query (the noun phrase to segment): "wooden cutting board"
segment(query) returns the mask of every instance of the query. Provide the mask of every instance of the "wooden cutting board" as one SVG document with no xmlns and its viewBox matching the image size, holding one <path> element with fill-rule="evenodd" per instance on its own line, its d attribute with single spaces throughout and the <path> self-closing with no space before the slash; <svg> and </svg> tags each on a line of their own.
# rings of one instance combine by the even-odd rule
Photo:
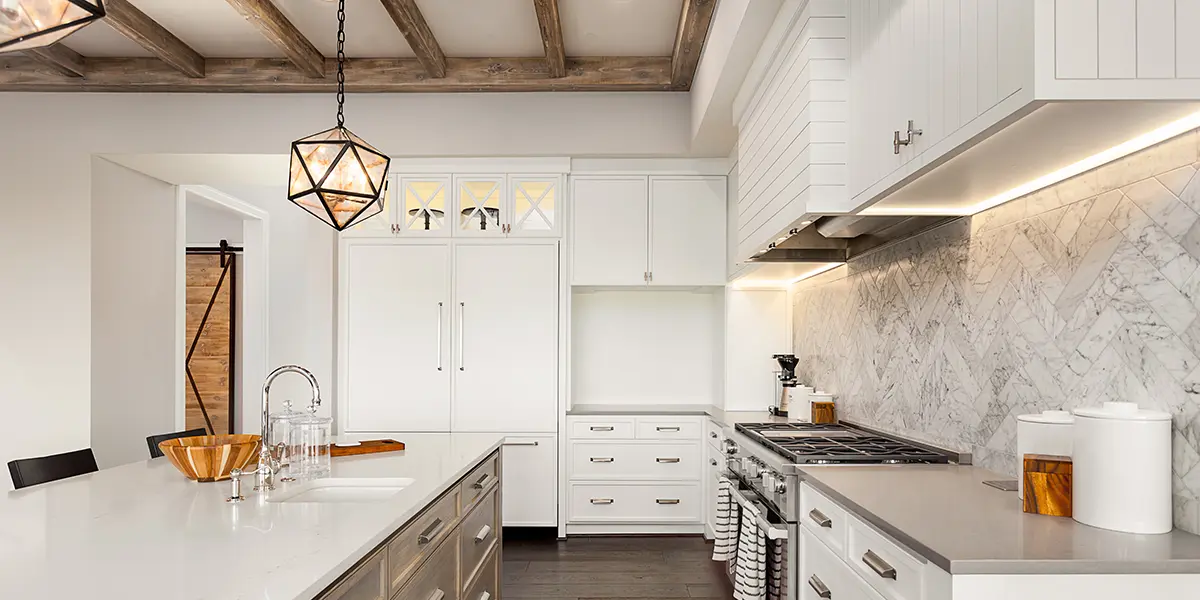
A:
<svg viewBox="0 0 1200 600">
<path fill-rule="evenodd" d="M 405 450 L 405 443 L 391 439 L 384 439 L 382 440 L 363 440 L 359 445 L 342 447 L 335 445 L 331 447 L 331 456 L 334 457 L 362 455 Z"/>
</svg>

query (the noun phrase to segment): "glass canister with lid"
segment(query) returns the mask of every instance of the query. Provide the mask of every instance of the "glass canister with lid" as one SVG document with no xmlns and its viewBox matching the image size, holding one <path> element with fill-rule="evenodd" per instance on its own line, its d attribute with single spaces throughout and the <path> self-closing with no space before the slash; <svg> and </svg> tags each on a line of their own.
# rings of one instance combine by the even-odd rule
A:
<svg viewBox="0 0 1200 600">
<path fill-rule="evenodd" d="M 294 410 L 291 401 L 284 401 L 284 410 L 271 416 L 269 448 L 273 459 L 279 463 L 279 480 L 285 482 L 296 481 L 296 468 L 292 464 L 294 456 L 298 453 L 294 443 L 292 433 L 296 422 L 305 416 L 304 413 Z"/>
<path fill-rule="evenodd" d="M 332 418 L 316 415 L 316 404 L 309 408 L 309 414 L 302 415 L 291 424 L 291 435 L 289 446 L 295 451 L 291 457 L 289 470 L 294 477 L 305 480 L 328 477 L 331 470 Z"/>
</svg>

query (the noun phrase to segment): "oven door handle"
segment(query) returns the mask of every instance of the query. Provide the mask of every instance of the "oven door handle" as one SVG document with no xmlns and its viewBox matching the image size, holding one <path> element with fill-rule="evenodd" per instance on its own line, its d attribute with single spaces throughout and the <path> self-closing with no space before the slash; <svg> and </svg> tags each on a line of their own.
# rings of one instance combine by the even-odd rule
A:
<svg viewBox="0 0 1200 600">
<path fill-rule="evenodd" d="M 756 520 L 758 526 L 768 538 L 776 540 L 783 539 L 788 539 L 788 532 L 786 528 L 771 523 L 764 518 L 762 508 L 756 508 L 757 512 L 757 516 Z M 730 490 L 731 499 L 743 507 L 751 506 L 756 503 L 744 495 L 736 488 L 736 484 L 731 483 Z"/>
</svg>

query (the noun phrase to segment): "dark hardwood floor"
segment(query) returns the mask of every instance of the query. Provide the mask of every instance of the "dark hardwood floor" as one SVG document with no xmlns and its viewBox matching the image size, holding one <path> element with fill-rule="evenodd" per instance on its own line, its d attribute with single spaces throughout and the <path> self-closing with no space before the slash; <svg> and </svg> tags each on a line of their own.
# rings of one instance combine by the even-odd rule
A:
<svg viewBox="0 0 1200 600">
<path fill-rule="evenodd" d="M 732 588 L 722 571 L 723 564 L 711 561 L 712 545 L 698 537 L 573 537 L 565 541 L 505 539 L 503 551 L 503 600 L 593 600 L 644 599 L 667 600 L 687 598 L 732 598 Z"/>
</svg>

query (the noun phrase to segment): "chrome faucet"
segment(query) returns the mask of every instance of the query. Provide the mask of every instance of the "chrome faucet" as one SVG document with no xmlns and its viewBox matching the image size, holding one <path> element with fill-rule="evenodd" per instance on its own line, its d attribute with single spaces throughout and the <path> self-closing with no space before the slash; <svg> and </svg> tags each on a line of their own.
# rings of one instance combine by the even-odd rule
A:
<svg viewBox="0 0 1200 600">
<path fill-rule="evenodd" d="M 262 389 L 262 401 L 261 424 L 262 443 L 260 448 L 259 465 L 255 471 L 256 479 L 255 491 L 274 490 L 274 477 L 279 468 L 278 462 L 272 457 L 270 422 L 269 398 L 270 388 L 276 378 L 285 373 L 297 373 L 305 377 L 312 391 L 310 409 L 314 412 L 321 403 L 319 385 L 314 375 L 306 369 L 295 365 L 284 365 L 274 370 L 267 376 Z"/>
</svg>

